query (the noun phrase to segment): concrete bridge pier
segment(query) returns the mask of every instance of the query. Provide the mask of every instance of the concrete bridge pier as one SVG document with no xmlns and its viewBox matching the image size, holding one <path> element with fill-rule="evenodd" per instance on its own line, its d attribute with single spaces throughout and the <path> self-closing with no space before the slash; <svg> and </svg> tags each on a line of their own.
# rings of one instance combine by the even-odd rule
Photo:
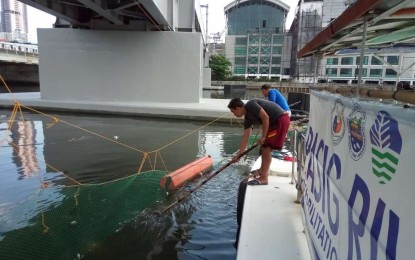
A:
<svg viewBox="0 0 415 260">
<path fill-rule="evenodd" d="M 39 73 L 41 98 L 50 100 L 109 101 L 130 103 L 139 102 L 197 103 L 202 98 L 203 72 L 209 73 L 203 65 L 203 42 L 200 34 L 196 33 L 177 32 L 121 31 L 64 29 L 60 28 L 57 29 L 38 29 L 39 51 Z"/>
</svg>

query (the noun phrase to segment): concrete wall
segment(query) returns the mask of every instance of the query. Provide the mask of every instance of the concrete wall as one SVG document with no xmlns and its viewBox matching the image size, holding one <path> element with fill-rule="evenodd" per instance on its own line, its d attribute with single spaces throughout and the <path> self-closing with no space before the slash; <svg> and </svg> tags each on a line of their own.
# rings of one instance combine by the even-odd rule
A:
<svg viewBox="0 0 415 260">
<path fill-rule="evenodd" d="M 204 68 L 203 71 L 203 87 L 211 87 L 211 68 Z"/>
<path fill-rule="evenodd" d="M 198 103 L 202 95 L 202 54 L 203 48 L 200 34 L 191 33 L 159 32 L 103 31 L 89 30 L 61 29 L 38 29 L 39 49 L 39 71 L 41 98 L 55 100 L 95 100 L 104 101 L 135 102 L 145 101 L 152 102 L 175 102 Z"/>
<path fill-rule="evenodd" d="M 179 18 L 177 27 L 183 30 L 184 29 L 190 30 L 190 31 L 194 30 L 193 26 L 194 22 L 194 16 L 195 10 L 193 0 L 181 0 L 179 3 L 180 7 L 179 9 L 178 20 Z"/>
</svg>

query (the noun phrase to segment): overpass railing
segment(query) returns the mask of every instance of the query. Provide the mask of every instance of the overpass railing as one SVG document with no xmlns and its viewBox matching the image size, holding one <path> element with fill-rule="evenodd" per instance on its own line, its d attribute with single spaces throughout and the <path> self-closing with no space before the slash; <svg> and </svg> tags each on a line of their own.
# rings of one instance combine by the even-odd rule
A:
<svg viewBox="0 0 415 260">
<path fill-rule="evenodd" d="M 8 61 L 13 62 L 38 63 L 38 45 L 7 42 L 0 42 L 0 60 Z"/>
</svg>

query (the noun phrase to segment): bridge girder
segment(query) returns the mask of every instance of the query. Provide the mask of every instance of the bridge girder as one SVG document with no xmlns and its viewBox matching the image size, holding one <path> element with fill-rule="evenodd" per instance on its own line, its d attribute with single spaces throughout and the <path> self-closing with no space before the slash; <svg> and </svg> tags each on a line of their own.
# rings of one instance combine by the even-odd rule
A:
<svg viewBox="0 0 415 260">
<path fill-rule="evenodd" d="M 28 5 L 57 17 L 59 20 L 63 20 L 69 23 L 68 27 L 77 28 L 81 28 L 115 30 L 158 30 L 167 31 L 172 30 L 162 13 L 158 9 L 153 0 L 141 0 L 140 2 L 136 0 L 54 0 L 18 0 L 21 2 Z"/>
</svg>

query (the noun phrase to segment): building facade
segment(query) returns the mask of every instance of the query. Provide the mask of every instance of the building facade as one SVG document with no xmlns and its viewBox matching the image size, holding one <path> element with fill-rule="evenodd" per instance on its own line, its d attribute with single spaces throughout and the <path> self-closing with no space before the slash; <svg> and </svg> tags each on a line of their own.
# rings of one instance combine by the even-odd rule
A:
<svg viewBox="0 0 415 260">
<path fill-rule="evenodd" d="M 231 3 L 225 7 L 225 13 L 227 21 L 227 34 L 225 38 L 225 54 L 232 64 L 232 72 L 234 76 L 241 76 L 251 78 L 265 77 L 268 78 L 280 79 L 289 77 L 289 65 L 291 53 L 291 35 L 285 32 L 285 27 L 286 17 L 289 10 L 289 6 L 278 0 L 239 0 Z"/>
<path fill-rule="evenodd" d="M 291 66 L 291 78 L 295 81 L 305 83 L 313 83 L 315 75 L 317 78 L 321 73 L 321 68 L 320 57 L 309 57 L 297 59 L 296 54 L 302 48 L 333 20 L 337 18 L 348 6 L 353 0 L 299 0 L 295 17 L 290 29 L 293 36 L 293 40 Z"/>
<path fill-rule="evenodd" d="M 404 82 L 406 86 L 415 84 L 415 47 L 392 47 L 394 48 L 370 49 L 366 49 L 363 61 L 362 81 L 366 84 L 373 84 L 381 86 L 389 85 L 394 86 L 399 82 Z M 322 61 L 323 75 L 320 79 L 329 82 L 356 84 L 358 80 L 360 59 L 360 49 L 339 50 L 335 55 L 325 57 Z"/>
<path fill-rule="evenodd" d="M 0 38 L 3 40 L 8 41 L 27 42 L 28 34 L 27 6 L 24 4 L 16 0 L 1 0 L 1 31 Z"/>
</svg>

